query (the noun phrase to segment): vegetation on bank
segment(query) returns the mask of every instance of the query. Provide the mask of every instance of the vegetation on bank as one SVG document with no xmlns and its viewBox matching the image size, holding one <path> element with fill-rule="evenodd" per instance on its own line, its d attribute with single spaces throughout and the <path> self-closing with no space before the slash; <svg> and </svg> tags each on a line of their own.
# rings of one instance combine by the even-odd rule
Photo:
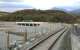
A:
<svg viewBox="0 0 80 50">
<path fill-rule="evenodd" d="M 8 13 L 10 14 L 0 16 L 0 21 L 31 21 L 44 22 L 61 22 L 64 23 L 62 22 L 67 23 L 72 23 L 76 22 L 76 18 L 77 20 L 76 16 L 74 16 L 63 11 L 57 10 L 43 10 L 45 11 L 41 10 L 30 9 L 26 10 L 22 10 L 11 13 Z"/>
</svg>

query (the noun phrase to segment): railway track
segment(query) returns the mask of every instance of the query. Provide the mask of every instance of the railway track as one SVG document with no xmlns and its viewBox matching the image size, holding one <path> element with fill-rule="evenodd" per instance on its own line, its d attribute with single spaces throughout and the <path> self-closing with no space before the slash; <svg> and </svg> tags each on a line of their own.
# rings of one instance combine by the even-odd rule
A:
<svg viewBox="0 0 80 50">
<path fill-rule="evenodd" d="M 62 29 L 62 30 L 51 35 L 45 39 L 39 42 L 39 43 L 32 47 L 26 50 L 52 50 L 53 47 L 60 38 L 68 29 L 69 28 L 64 28 L 66 29 Z"/>
<path fill-rule="evenodd" d="M 56 39 L 55 44 L 53 41 L 53 43 L 49 48 L 48 50 L 72 50 L 71 41 L 71 37 L 70 28 L 66 31 L 60 36 L 58 37 L 60 38 Z"/>
</svg>

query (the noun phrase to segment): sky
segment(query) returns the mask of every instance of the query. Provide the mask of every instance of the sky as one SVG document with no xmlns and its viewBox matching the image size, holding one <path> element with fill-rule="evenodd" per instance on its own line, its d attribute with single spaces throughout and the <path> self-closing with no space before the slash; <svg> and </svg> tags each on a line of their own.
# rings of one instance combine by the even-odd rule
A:
<svg viewBox="0 0 80 50">
<path fill-rule="evenodd" d="M 51 9 L 56 8 L 54 7 L 65 9 L 68 11 L 73 11 L 71 10 L 79 9 L 80 7 L 80 0 L 0 0 L 0 11 L 4 11 L 11 12 L 18 10 L 27 9 L 32 9 L 32 8 L 44 10 Z"/>
</svg>

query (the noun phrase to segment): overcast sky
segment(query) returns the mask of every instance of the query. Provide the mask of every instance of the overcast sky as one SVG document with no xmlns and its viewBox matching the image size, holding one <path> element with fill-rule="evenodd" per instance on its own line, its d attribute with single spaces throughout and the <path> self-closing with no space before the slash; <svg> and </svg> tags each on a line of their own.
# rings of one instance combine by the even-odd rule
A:
<svg viewBox="0 0 80 50">
<path fill-rule="evenodd" d="M 22 9 L 26 9 L 33 8 L 45 10 L 47 9 L 51 9 L 55 7 L 63 8 L 70 11 L 71 10 L 77 9 L 80 8 L 80 0 L 0 0 L 0 10 L 3 11 L 13 11 Z"/>
</svg>

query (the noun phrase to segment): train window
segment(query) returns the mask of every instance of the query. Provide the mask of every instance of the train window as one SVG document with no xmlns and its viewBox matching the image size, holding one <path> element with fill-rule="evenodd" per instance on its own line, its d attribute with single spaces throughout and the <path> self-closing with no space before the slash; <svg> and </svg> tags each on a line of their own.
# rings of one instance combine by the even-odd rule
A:
<svg viewBox="0 0 80 50">
<path fill-rule="evenodd" d="M 30 24 L 30 26 L 33 26 L 33 24 Z"/>
<path fill-rule="evenodd" d="M 26 26 L 29 26 L 29 24 L 26 24 Z"/>
<path fill-rule="evenodd" d="M 21 24 L 24 26 L 25 26 L 25 24 Z"/>
<path fill-rule="evenodd" d="M 36 24 L 33 25 L 36 26 Z"/>
<path fill-rule="evenodd" d="M 18 25 L 21 25 L 19 22 Z"/>
<path fill-rule="evenodd" d="M 39 26 L 41 24 L 29 23 L 18 23 L 18 25 L 27 26 Z"/>
<path fill-rule="evenodd" d="M 39 23 L 38 26 L 40 25 Z"/>
<path fill-rule="evenodd" d="M 34 26 L 39 26 L 41 24 L 34 24 Z"/>
</svg>

